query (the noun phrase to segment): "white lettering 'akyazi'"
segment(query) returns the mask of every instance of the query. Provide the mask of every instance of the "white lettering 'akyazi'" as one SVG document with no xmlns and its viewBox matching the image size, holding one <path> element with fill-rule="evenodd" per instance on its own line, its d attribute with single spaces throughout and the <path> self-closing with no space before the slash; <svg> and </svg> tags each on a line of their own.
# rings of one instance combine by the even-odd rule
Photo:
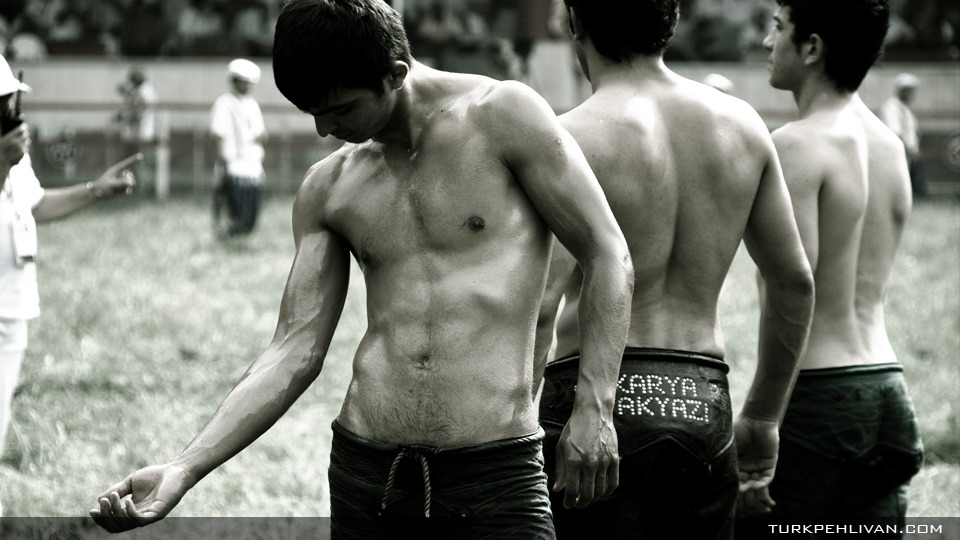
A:
<svg viewBox="0 0 960 540">
<path fill-rule="evenodd" d="M 708 403 L 698 398 L 696 382 L 692 378 L 678 376 L 674 377 L 651 374 L 622 374 L 618 381 L 618 391 L 615 414 L 630 416 L 650 416 L 668 418 L 680 418 L 702 423 L 709 423 L 709 412 Z"/>
</svg>

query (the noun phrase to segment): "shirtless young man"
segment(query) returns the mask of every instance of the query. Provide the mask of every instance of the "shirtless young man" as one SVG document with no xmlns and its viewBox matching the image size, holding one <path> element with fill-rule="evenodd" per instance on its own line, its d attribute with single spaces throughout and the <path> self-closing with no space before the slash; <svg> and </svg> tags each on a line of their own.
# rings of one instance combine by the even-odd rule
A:
<svg viewBox="0 0 960 540">
<path fill-rule="evenodd" d="M 348 143 L 309 171 L 293 206 L 293 228 L 297 252 L 284 294 L 276 336 L 198 435 L 171 463 L 144 468 L 104 492 L 92 514 L 102 526 L 116 530 L 148 523 L 164 517 L 194 484 L 266 431 L 318 376 L 346 297 L 351 253 L 362 268 L 367 290 L 368 327 L 353 360 L 353 377 L 333 434 L 330 469 L 331 509 L 334 538 L 448 538 L 454 529 L 469 538 L 554 538 L 537 416 L 531 393 L 536 322 L 549 264 L 552 231 L 576 257 L 586 273 L 580 316 L 586 322 L 577 407 L 564 432 L 566 482 L 572 498 L 584 504 L 616 488 L 618 460 L 612 410 L 617 373 L 627 328 L 633 277 L 627 244 L 582 153 L 542 98 L 521 84 L 434 70 L 412 60 L 399 15 L 381 0 L 292 0 L 280 11 L 273 55 L 276 85 L 294 105 L 313 116 L 318 134 L 332 135 Z"/>
<path fill-rule="evenodd" d="M 803 243 L 816 280 L 816 305 L 808 345 L 781 430 L 781 450 L 776 477 L 765 494 L 744 502 L 744 513 L 760 510 L 755 503 L 765 501 L 773 519 L 836 520 L 866 518 L 904 518 L 908 481 L 918 470 L 923 456 L 915 413 L 902 374 L 885 329 L 883 303 L 885 289 L 911 203 L 910 180 L 901 142 L 861 101 L 856 90 L 879 55 L 888 26 L 889 9 L 886 0 L 781 0 L 773 29 L 763 42 L 770 53 L 770 85 L 793 93 L 800 117 L 773 133 L 793 203 Z"/>
<path fill-rule="evenodd" d="M 671 72 L 661 60 L 678 17 L 678 2 L 566 0 L 580 63 L 593 86 L 593 96 L 560 119 L 583 149 L 627 238 L 636 272 L 629 331 L 618 386 L 615 414 L 621 453 L 621 485 L 610 499 L 600 500 L 585 510 L 574 508 L 570 495 L 553 497 L 558 537 L 585 538 L 601 524 L 616 538 L 669 538 L 675 536 L 680 517 L 685 537 L 701 539 L 730 537 L 738 488 L 737 454 L 745 490 L 766 484 L 774 471 L 777 447 L 777 429 L 808 333 L 814 287 L 772 141 L 762 120 L 747 103 Z M 557 360 L 546 366 L 539 413 L 547 435 L 544 450 L 550 475 L 552 446 L 570 414 L 578 368 L 584 357 L 577 321 L 582 276 L 569 254 L 557 247 L 541 317 L 537 348 L 538 372 L 543 369 L 561 295 L 567 299 L 557 325 Z M 769 285 L 756 374 L 743 412 L 733 423 L 717 309 L 720 290 L 742 239 Z M 555 489 L 565 487 L 561 461 Z"/>
</svg>

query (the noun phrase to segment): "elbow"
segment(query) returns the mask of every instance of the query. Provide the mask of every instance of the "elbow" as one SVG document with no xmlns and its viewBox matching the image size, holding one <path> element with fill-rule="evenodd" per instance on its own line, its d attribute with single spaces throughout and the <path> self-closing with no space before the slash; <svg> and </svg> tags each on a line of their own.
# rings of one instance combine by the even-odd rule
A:
<svg viewBox="0 0 960 540">
<path fill-rule="evenodd" d="M 804 265 L 802 270 L 798 270 L 783 278 L 772 280 L 765 280 L 767 296 L 770 301 L 777 303 L 790 310 L 802 315 L 802 319 L 809 319 L 813 313 L 815 298 L 815 282 L 809 265 Z"/>
</svg>

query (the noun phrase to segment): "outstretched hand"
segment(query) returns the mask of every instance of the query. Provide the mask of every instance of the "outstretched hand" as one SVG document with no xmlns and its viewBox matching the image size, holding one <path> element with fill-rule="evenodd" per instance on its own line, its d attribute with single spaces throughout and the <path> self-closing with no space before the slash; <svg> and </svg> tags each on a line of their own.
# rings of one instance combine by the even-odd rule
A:
<svg viewBox="0 0 960 540">
<path fill-rule="evenodd" d="M 773 479 L 776 467 L 779 445 L 778 422 L 757 420 L 741 416 L 734 423 L 735 436 L 737 447 L 739 471 L 739 494 L 737 504 L 737 514 L 743 516 L 751 516 L 769 513 L 776 504 L 769 494 L 769 485 Z"/>
<path fill-rule="evenodd" d="M 568 508 L 574 507 L 583 508 L 601 497 L 610 495 L 619 484 L 619 460 L 617 435 L 611 420 L 587 417 L 574 413 L 562 431 L 556 450 L 556 481 L 553 487 L 554 492 L 565 490 L 564 506 Z"/>
<path fill-rule="evenodd" d="M 133 173 L 130 168 L 143 159 L 143 153 L 138 153 L 122 160 L 113 165 L 109 168 L 97 179 L 90 183 L 90 187 L 98 198 L 111 198 L 121 194 L 130 195 L 136 182 Z"/>
<path fill-rule="evenodd" d="M 186 472 L 180 467 L 169 465 L 155 465 L 138 470 L 120 482 L 112 486 L 98 497 L 99 507 L 90 510 L 90 515 L 99 526 L 112 533 L 122 532 L 158 521 L 166 516 L 177 504 L 192 484 L 188 481 Z"/>
</svg>

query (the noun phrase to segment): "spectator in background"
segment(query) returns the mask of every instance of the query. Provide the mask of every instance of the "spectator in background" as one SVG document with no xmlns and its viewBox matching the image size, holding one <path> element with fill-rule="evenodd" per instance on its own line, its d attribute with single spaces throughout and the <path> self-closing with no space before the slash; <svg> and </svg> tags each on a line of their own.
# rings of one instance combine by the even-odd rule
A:
<svg viewBox="0 0 960 540">
<path fill-rule="evenodd" d="M 420 15 L 413 34 L 413 53 L 432 67 L 439 69 L 448 69 L 452 66 L 447 65 L 446 59 L 457 40 L 465 31 L 452 6 L 442 0 L 432 0 Z"/>
<path fill-rule="evenodd" d="M 272 49 L 274 28 L 276 23 L 276 16 L 268 5 L 263 2 L 254 2 L 240 8 L 231 16 L 230 30 L 231 38 L 241 46 L 247 56 L 270 56 Z"/>
<path fill-rule="evenodd" d="M 164 54 L 170 54 L 191 56 L 219 54 L 229 50 L 236 52 L 233 38 L 226 33 L 227 29 L 221 5 L 217 0 L 193 0 L 185 6 L 177 18 L 175 30 L 164 45 Z"/>
<path fill-rule="evenodd" d="M 144 166 L 138 167 L 137 176 L 145 187 L 151 183 L 147 173 L 154 162 L 154 144 L 156 137 L 155 124 L 157 96 L 155 89 L 147 79 L 141 66 L 133 66 L 129 69 L 126 81 L 117 86 L 117 90 L 123 100 L 123 105 L 116 118 L 119 124 L 119 134 L 123 155 L 142 153 L 146 157 Z"/>
<path fill-rule="evenodd" d="M 225 233 L 230 236 L 248 234 L 253 230 L 259 210 L 260 190 L 264 175 L 262 164 L 264 153 L 263 143 L 267 136 L 261 111 L 258 104 L 250 94 L 253 86 L 260 81 L 261 71 L 257 65 L 247 59 L 235 59 L 228 64 L 228 75 L 230 90 L 217 98 L 212 109 L 211 131 L 218 141 L 219 157 L 215 170 L 214 217 L 215 228 L 219 235 L 219 217 L 222 204 L 226 202 L 231 221 Z"/>
<path fill-rule="evenodd" d="M 894 94 L 882 106 L 880 112 L 880 118 L 900 139 L 903 143 L 906 151 L 912 189 L 915 196 L 922 197 L 927 194 L 924 170 L 920 156 L 918 121 L 910 106 L 915 96 L 919 86 L 919 79 L 912 74 L 902 73 L 895 79 Z"/>
<path fill-rule="evenodd" d="M 23 123 L 16 125 L 4 123 L 4 132 L 0 137 L 0 263 L 0 455 L 11 418 L 12 398 L 27 345 L 27 322 L 40 314 L 35 259 L 37 251 L 36 223 L 61 219 L 96 202 L 133 191 L 134 177 L 129 168 L 141 159 L 139 155 L 129 157 L 111 167 L 96 180 L 63 188 L 49 189 L 42 188 L 32 167 L 29 152 L 31 144 L 28 126 Z M 4 57 L 0 55 L 0 116 L 6 117 L 13 107 L 15 92 L 30 90 L 15 78 Z"/>
<path fill-rule="evenodd" d="M 168 20 L 165 6 L 158 0 L 130 0 L 129 4 L 122 10 L 123 20 L 119 25 L 119 33 L 118 37 L 122 55 L 129 56 L 155 56 L 159 55 L 166 40 L 173 30 L 172 26 Z"/>
</svg>

